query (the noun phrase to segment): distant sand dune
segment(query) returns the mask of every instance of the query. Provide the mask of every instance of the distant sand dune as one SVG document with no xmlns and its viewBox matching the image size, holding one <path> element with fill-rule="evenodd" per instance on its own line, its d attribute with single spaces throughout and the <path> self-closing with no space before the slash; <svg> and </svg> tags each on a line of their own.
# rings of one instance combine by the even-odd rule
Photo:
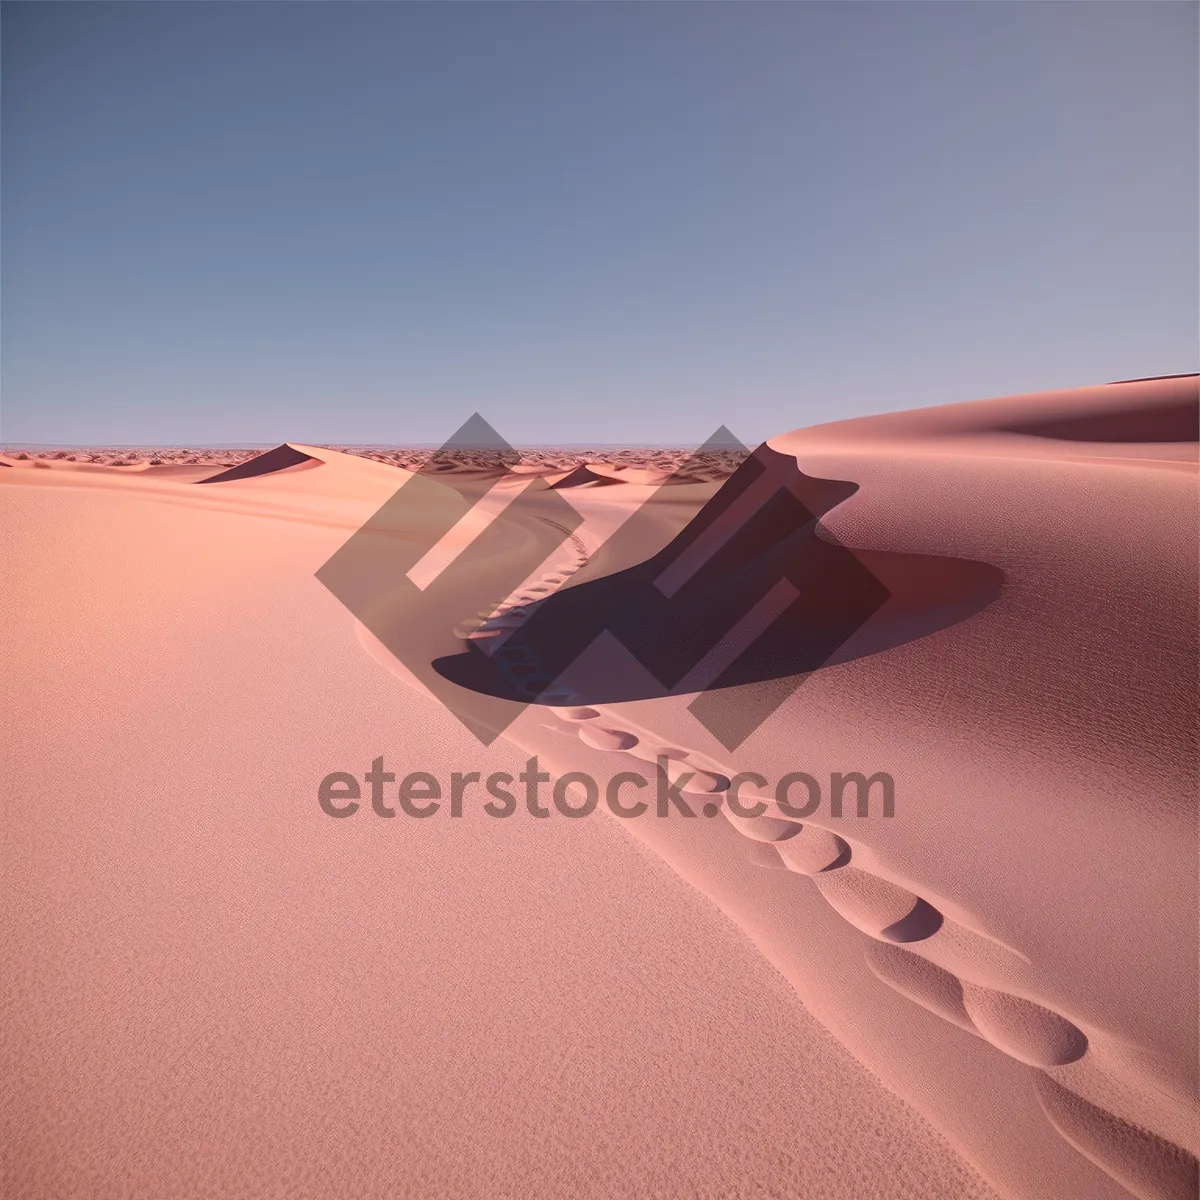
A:
<svg viewBox="0 0 1200 1200">
<path fill-rule="evenodd" d="M 265 452 L 238 465 L 199 481 L 208 484 L 268 476 L 289 470 L 308 469 L 322 465 L 321 461 L 289 444 L 285 443 L 269 451 Z"/>
<path fill-rule="evenodd" d="M 571 488 L 608 486 L 617 481 L 599 474 L 589 465 L 581 465 L 555 479 L 550 485 L 556 489 L 567 489 Z"/>
</svg>

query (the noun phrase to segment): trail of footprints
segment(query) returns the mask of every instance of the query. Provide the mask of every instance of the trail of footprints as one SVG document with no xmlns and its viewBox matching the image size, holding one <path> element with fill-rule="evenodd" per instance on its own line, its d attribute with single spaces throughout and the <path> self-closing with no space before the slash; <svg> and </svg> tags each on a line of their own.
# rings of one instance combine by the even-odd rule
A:
<svg viewBox="0 0 1200 1200">
<path fill-rule="evenodd" d="M 1090 1048 L 1086 1034 L 1066 1017 L 1022 997 L 966 981 L 904 946 L 932 939 L 947 922 L 943 914 L 924 898 L 853 863 L 853 848 L 844 838 L 817 826 L 773 816 L 741 817 L 719 802 L 730 779 L 687 750 L 665 744 L 646 731 L 620 727 L 564 689 L 552 688 L 519 636 L 520 628 L 545 597 L 589 561 L 586 546 L 572 535 L 570 560 L 511 597 L 461 623 L 454 632 L 496 657 L 511 682 L 544 704 L 563 732 L 574 732 L 583 743 L 599 751 L 626 753 L 653 765 L 663 760 L 672 783 L 689 774 L 680 791 L 693 798 L 703 798 L 705 816 L 721 813 L 749 842 L 751 861 L 762 867 L 787 870 L 810 880 L 825 901 L 848 923 L 875 940 L 864 953 L 869 968 L 883 983 L 942 1019 L 982 1039 L 1019 1062 L 1038 1070 L 1035 1093 L 1050 1123 L 1068 1143 L 1141 1200 L 1194 1200 L 1200 1192 L 1200 1167 L 1191 1153 L 1094 1105 L 1058 1084 L 1046 1071 L 1082 1060 Z"/>
<path fill-rule="evenodd" d="M 509 682 L 532 697 L 538 697 L 551 683 L 541 672 L 535 658 L 516 635 L 549 595 L 588 563 L 590 557 L 584 541 L 575 534 L 569 534 L 566 541 L 567 557 L 561 560 L 544 575 L 524 585 L 509 597 L 499 598 L 458 623 L 454 628 L 454 635 L 478 646 L 483 652 L 496 659 Z"/>
</svg>

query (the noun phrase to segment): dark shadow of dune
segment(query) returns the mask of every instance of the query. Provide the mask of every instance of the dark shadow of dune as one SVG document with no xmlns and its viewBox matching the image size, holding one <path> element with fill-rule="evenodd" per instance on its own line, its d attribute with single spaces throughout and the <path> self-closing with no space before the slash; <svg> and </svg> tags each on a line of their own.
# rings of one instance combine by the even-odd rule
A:
<svg viewBox="0 0 1200 1200">
<path fill-rule="evenodd" d="M 1200 379 L 1200 375 L 1195 372 L 1178 373 L 1145 377 L 1138 377 L 1114 381 L 1110 381 L 1109 386 L 1113 386 L 1130 383 L 1151 382 L 1156 382 L 1164 380 L 1168 380 L 1188 378 L 1195 378 Z"/>
<path fill-rule="evenodd" d="M 560 490 L 586 486 L 597 487 L 610 486 L 618 483 L 616 479 L 594 473 L 585 465 L 580 465 L 569 472 L 565 477 L 549 486 L 555 490 Z"/>
<path fill-rule="evenodd" d="M 1192 397 L 1157 404 L 1114 409 L 1102 412 L 1065 416 L 1056 416 L 1009 426 L 1007 432 L 1060 440 L 1107 443 L 1188 443 L 1200 440 L 1200 404 Z"/>
<path fill-rule="evenodd" d="M 921 638 L 975 615 L 999 596 L 1005 575 L 998 567 L 966 559 L 848 549 L 818 526 L 819 518 L 856 491 L 856 483 L 805 476 L 795 458 L 762 446 L 736 471 L 670 544 L 646 558 L 653 501 L 629 518 L 603 549 L 618 570 L 548 597 L 508 641 L 506 660 L 491 659 L 476 647 L 434 661 L 440 676 L 462 687 L 491 695 L 511 687 L 503 661 L 523 664 L 525 692 L 532 702 L 600 636 L 609 634 L 640 662 L 645 671 L 591 671 L 587 680 L 570 682 L 581 704 L 606 704 L 676 694 L 696 694 L 688 709 L 729 749 L 735 748 L 815 671 Z"/>
<path fill-rule="evenodd" d="M 274 474 L 286 469 L 306 464 L 319 465 L 321 461 L 305 453 L 286 443 L 208 478 L 195 481 L 201 484 L 219 483 L 264 476 Z"/>
</svg>

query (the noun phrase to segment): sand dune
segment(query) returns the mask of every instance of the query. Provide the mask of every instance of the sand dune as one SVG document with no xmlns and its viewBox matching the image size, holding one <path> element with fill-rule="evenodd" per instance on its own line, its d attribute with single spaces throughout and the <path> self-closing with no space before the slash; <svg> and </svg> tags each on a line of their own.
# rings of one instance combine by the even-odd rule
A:
<svg viewBox="0 0 1200 1200">
<path fill-rule="evenodd" d="M 711 782 L 748 769 L 777 777 L 797 752 L 841 768 L 857 765 L 846 730 L 872 725 L 873 766 L 918 782 L 919 822 L 840 824 L 823 852 L 796 860 L 827 904 L 857 931 L 921 954 L 906 973 L 920 983 L 895 989 L 1025 1067 L 1065 1071 L 1085 1103 L 1104 1095 L 1110 1128 L 1138 1128 L 1172 1146 L 1169 1194 L 1193 1186 L 1195 1166 L 1195 973 L 1172 970 L 1195 943 L 1195 481 L 1145 456 L 1150 445 L 1180 468 L 1196 458 L 1194 443 L 1166 441 L 1162 414 L 1195 411 L 1195 380 L 1185 378 L 879 418 L 898 454 L 884 454 L 874 419 L 774 439 L 772 447 L 858 485 L 825 484 L 760 452 L 755 462 L 789 498 L 790 514 L 754 509 L 759 530 L 741 523 L 725 554 L 703 558 L 713 579 L 687 608 L 656 621 L 646 613 L 660 600 L 643 577 L 656 579 L 737 500 L 737 475 L 662 552 L 632 519 L 604 552 L 642 562 L 551 598 L 529 619 L 526 638 L 508 653 L 508 668 L 553 691 L 584 747 L 631 754 L 639 741 L 670 745 Z M 700 703 L 754 707 L 745 686 L 829 664 L 738 748 L 736 762 L 672 703 L 672 691 L 695 714 L 698 701 L 642 669 L 646 647 L 668 642 L 670 624 L 706 642 L 705 619 L 721 620 L 721 593 L 757 594 L 776 572 L 769 561 L 780 545 L 802 558 L 803 494 L 810 514 L 827 512 L 816 539 L 844 541 L 890 592 L 867 622 L 842 644 L 820 631 L 844 606 L 835 589 L 824 621 L 809 607 L 782 649 L 776 643 Z M 969 1109 L 911 1078 L 902 1095 L 924 1090 L 934 1113 L 998 1185 L 1017 1194 L 1107 1195 L 1103 1184 L 1060 1148 L 1032 1160 L 972 1127 Z M 770 950 L 814 1007 L 821 987 L 810 958 L 798 963 L 776 908 L 732 887 L 727 861 L 686 873 Z M 1062 456 L 1023 433 L 1030 411 L 1054 412 L 1055 441 L 1068 428 L 1091 439 Z M 579 627 L 614 630 L 632 657 L 613 647 L 562 673 Z M 518 721 L 509 735 L 567 770 L 581 759 Z M 1040 927 L 1027 899 L 1034 862 L 1045 863 L 1035 888 L 1055 895 L 1056 928 Z M 928 837 L 951 813 L 962 844 L 930 861 Z M 479 661 L 450 659 L 441 670 L 477 690 L 487 686 Z M 952 709 L 928 699 L 946 693 L 946 656 L 969 667 Z M 868 712 L 835 664 L 872 663 L 857 689 L 872 697 Z M 1007 1106 L 1027 1123 L 1036 1094 L 1014 1080 Z M 909 741 L 917 729 L 959 750 L 959 763 Z M 825 1015 L 833 1027 L 865 1021 L 859 1001 Z M 1113 1181 L 1128 1182 L 1118 1146 L 1097 1161 Z M 1122 878 L 1127 900 L 1118 915 L 1104 902 L 1111 878 Z M 669 822 L 635 826 L 666 853 Z M 953 1076 L 954 1044 L 933 1048 L 942 1079 Z M 905 1062 L 896 1075 L 877 1050 L 868 1058 L 889 1082 L 916 1069 Z M 1161 978 L 1154 1003 L 1141 1006 L 1150 963 Z M 1157 857 L 1158 875 L 1134 874 L 1120 864 Z M 906 972 L 867 961 L 889 987 Z M 1100 437 L 1116 428 L 1135 439 L 1128 447 Z M 962 571 L 978 571 L 979 584 L 957 591 Z M 840 761 L 822 743 L 832 735 L 846 748 Z M 1113 635 L 1113 613 L 1139 614 Z M 1162 859 L 1159 840 L 1169 828 L 1173 853 Z M 886 651 L 903 651 L 908 666 L 889 665 Z M 1141 922 L 1171 897 L 1154 928 Z M 954 871 L 969 847 L 970 878 Z M 619 543 L 641 537 L 642 555 Z"/>
<path fill-rule="evenodd" d="M 844 421 L 775 437 L 740 464 L 648 456 L 529 464 L 427 458 L 412 468 L 290 442 L 195 483 L 122 468 L 0 471 L 21 578 L 10 660 L 22 668 L 11 854 L 6 1172 L 26 1194 L 195 1194 L 332 1195 L 712 1196 L 1184 1198 L 1197 1190 L 1196 378 L 1183 376 Z M 649 781 L 645 818 L 536 819 L 487 820 L 470 793 L 461 819 L 380 820 L 370 808 L 331 822 L 311 799 L 328 771 L 364 772 L 385 751 L 392 771 L 517 771 L 531 754 L 553 778 L 582 770 L 605 790 L 623 772 Z M 851 790 L 835 805 L 834 773 L 888 774 L 895 792 Z M 34 793 L 84 771 L 88 800 L 32 805 Z M 655 818 L 655 773 L 676 789 L 669 819 Z M 69 566 L 45 548 L 80 539 Z"/>
<path fill-rule="evenodd" d="M 551 486 L 557 489 L 584 487 L 608 486 L 617 481 L 604 477 L 593 470 L 591 465 L 580 465 L 556 478 L 552 477 Z"/>
<path fill-rule="evenodd" d="M 202 483 L 219 483 L 242 479 L 263 477 L 286 471 L 293 471 L 321 466 L 322 460 L 289 444 L 285 443 L 277 447 L 254 457 L 236 466 L 198 481 Z"/>
<path fill-rule="evenodd" d="M 785 451 L 802 444 L 810 453 L 822 446 L 891 445 L 893 452 L 939 449 L 965 455 L 1009 455 L 1019 458 L 1093 459 L 1195 463 L 1197 459 L 1196 376 L 1175 376 L 1057 392 L 1032 394 L 844 421 L 771 439 L 771 446 Z"/>
<path fill-rule="evenodd" d="M 660 485 L 673 478 L 673 474 L 670 470 L 628 465 L 617 465 L 599 462 L 595 462 L 588 465 L 590 471 L 597 476 L 611 479 L 617 482 L 647 485 Z"/>
</svg>

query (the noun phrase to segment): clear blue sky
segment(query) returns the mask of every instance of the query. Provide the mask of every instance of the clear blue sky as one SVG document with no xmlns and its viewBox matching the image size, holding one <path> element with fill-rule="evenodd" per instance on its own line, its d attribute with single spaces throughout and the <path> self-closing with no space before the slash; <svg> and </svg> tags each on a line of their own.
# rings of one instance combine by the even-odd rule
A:
<svg viewBox="0 0 1200 1200">
<path fill-rule="evenodd" d="M 441 441 L 476 409 L 513 442 L 699 442 L 723 422 L 745 441 L 842 416 L 1197 368 L 1198 153 L 1197 6 L 1187 3 L 304 4 L 286 3 L 5 3 L 3 11 L 3 441 L 67 444 Z"/>
</svg>

